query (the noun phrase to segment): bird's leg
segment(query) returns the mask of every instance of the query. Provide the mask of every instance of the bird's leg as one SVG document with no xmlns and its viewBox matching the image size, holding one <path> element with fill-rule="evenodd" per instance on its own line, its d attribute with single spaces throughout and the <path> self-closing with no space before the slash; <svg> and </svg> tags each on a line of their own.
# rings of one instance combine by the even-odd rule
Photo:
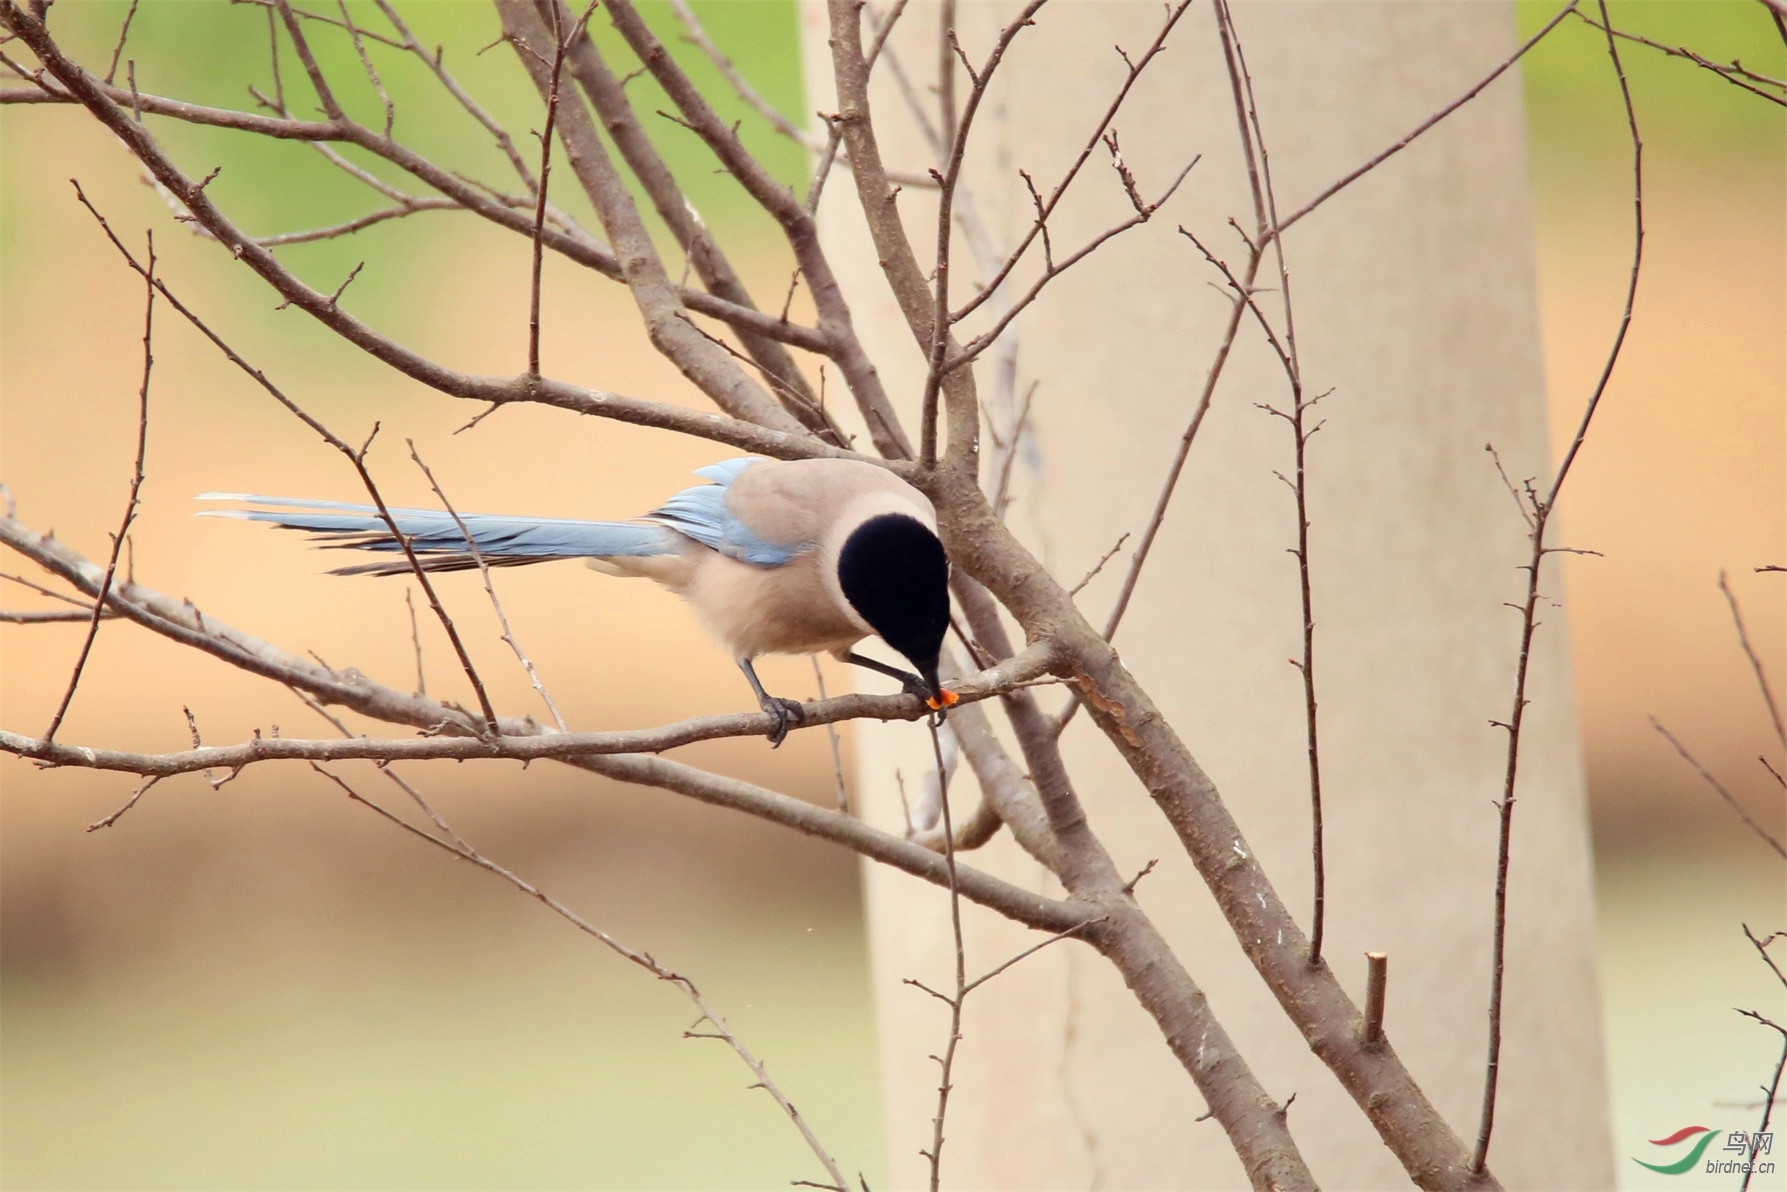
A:
<svg viewBox="0 0 1787 1192">
<path fill-rule="evenodd" d="M 778 747 L 786 737 L 791 725 L 798 725 L 804 718 L 803 706 L 797 701 L 771 696 L 764 689 L 754 669 L 753 660 L 749 658 L 739 658 L 737 662 L 756 696 L 762 709 L 776 718 L 776 725 L 767 736 L 773 748 Z"/>
<path fill-rule="evenodd" d="M 928 686 L 922 678 L 916 674 L 878 661 L 855 652 L 851 651 L 842 655 L 842 661 L 874 671 L 900 681 L 904 693 L 928 700 L 931 694 Z"/>
</svg>

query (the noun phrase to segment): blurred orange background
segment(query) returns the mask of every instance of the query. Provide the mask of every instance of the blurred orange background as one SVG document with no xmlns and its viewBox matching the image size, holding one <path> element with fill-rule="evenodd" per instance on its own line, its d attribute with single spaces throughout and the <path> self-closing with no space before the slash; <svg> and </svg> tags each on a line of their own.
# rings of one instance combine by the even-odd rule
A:
<svg viewBox="0 0 1787 1192">
<path fill-rule="evenodd" d="M 798 1139 L 722 1048 L 679 1038 L 694 1016 L 684 1001 L 494 881 L 407 838 L 299 767 L 253 769 L 217 792 L 195 777 L 163 784 L 109 831 L 83 831 L 129 796 L 126 776 L 37 770 L 0 758 L 0 1182 L 9 1187 L 768 1186 L 811 1172 Z M 1563 606 L 1542 631 L 1570 633 L 1599 857 L 1604 979 L 1619 1142 L 1762 1079 L 1772 1040 L 1727 1008 L 1781 1003 L 1736 925 L 1783 927 L 1783 869 L 1649 727 L 1654 713 L 1779 837 L 1787 809 L 1755 755 L 1781 756 L 1715 581 L 1726 569 L 1777 692 L 1787 672 L 1787 578 L 1751 569 L 1786 562 L 1787 168 L 1780 111 L 1687 64 L 1632 46 L 1626 54 L 1648 143 L 1647 263 L 1631 338 L 1561 508 L 1566 543 L 1602 554 L 1564 559 Z M 141 362 L 142 289 L 73 198 L 72 175 L 132 246 L 153 226 L 163 277 L 249 359 L 346 439 L 384 427 L 370 461 L 393 502 L 433 503 L 402 442 L 414 443 L 459 509 L 617 518 L 647 508 L 723 448 L 544 409 L 512 408 L 454 435 L 473 414 L 348 349 L 176 223 L 111 138 L 77 110 L 0 108 L 0 469 L 25 521 L 102 560 L 126 496 Z M 697 982 L 771 1068 L 836 1154 L 878 1186 L 885 1167 L 855 864 L 851 856 L 751 820 L 545 767 L 411 768 L 410 776 L 481 849 Z M 297 536 L 190 517 L 194 492 L 219 490 L 359 498 L 352 471 L 164 307 L 158 308 L 146 503 L 132 531 L 136 578 L 247 631 L 407 689 L 417 677 L 401 580 L 337 580 Z M 1528 59 L 1537 248 L 1555 442 L 1568 442 L 1613 332 L 1631 246 L 1624 133 L 1597 33 L 1569 24 Z M 558 564 L 496 575 L 510 622 L 571 724 L 588 728 L 643 726 L 748 705 L 737 671 L 665 593 Z M 428 212 L 348 239 L 284 252 L 318 286 L 370 259 L 343 302 L 415 348 L 473 372 L 515 373 L 525 354 L 529 245 L 468 216 Z M 157 751 L 185 747 L 187 706 L 208 743 L 331 731 L 289 694 L 121 622 L 104 626 L 61 740 Z M 549 259 L 543 355 L 549 372 L 624 393 L 703 404 L 648 344 L 624 289 Z M 165 139 L 186 166 L 226 164 L 211 193 L 264 235 L 352 218 L 375 201 L 303 147 L 175 128 Z M 131 37 L 143 89 L 243 107 L 242 81 L 266 73 L 258 10 L 148 2 Z M 472 56 L 496 31 L 487 5 L 438 2 L 416 10 L 417 31 L 513 130 L 539 118 L 506 48 Z M 1758 4 L 1615 4 L 1616 21 L 1779 76 L 1784 59 Z M 61 695 L 83 626 L 0 628 L 0 725 L 37 734 Z M 712 32 L 784 111 L 803 111 L 790 3 L 698 4 Z M 662 142 L 762 303 L 774 305 L 790 274 L 776 241 L 671 128 Z M 753 740 L 689 750 L 695 760 L 818 802 L 833 797 L 826 738 L 804 732 L 775 754 Z M 474 573 L 440 583 L 501 709 L 544 711 L 507 651 Z M 402 135 L 496 177 L 475 125 L 421 131 L 443 112 L 427 86 L 388 69 Z M 123 4 L 58 5 L 54 26 L 91 63 L 108 55 Z M 428 690 L 469 699 L 442 635 L 422 611 Z M 768 663 L 771 690 L 812 693 L 805 660 Z M 763 135 L 758 143 L 785 177 L 800 174 L 801 150 Z M 341 767 L 365 795 L 385 796 L 370 767 Z M 358 77 L 346 44 L 331 46 L 331 72 Z M 9 582 L 4 608 L 50 607 Z M 568 184 L 554 198 L 587 217 Z M 1522 3 L 1529 31 L 1550 14 Z"/>
</svg>

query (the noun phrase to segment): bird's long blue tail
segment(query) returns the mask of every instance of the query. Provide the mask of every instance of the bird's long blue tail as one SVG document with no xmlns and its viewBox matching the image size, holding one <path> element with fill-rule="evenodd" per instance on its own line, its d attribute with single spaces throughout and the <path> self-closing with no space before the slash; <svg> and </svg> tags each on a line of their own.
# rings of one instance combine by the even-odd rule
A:
<svg viewBox="0 0 1787 1192">
<path fill-rule="evenodd" d="M 487 565 L 508 566 L 577 558 L 615 559 L 676 553 L 686 538 L 662 526 L 633 522 L 607 522 L 462 513 L 459 518 Z M 202 511 L 202 515 L 257 521 L 313 534 L 323 547 L 399 553 L 402 549 L 375 507 L 330 501 L 224 493 L 204 493 L 195 499 L 232 501 L 269 508 Z M 392 508 L 390 514 L 426 571 L 454 571 L 474 568 L 478 564 L 454 516 L 444 511 Z M 331 571 L 338 575 L 390 575 L 410 572 L 407 559 L 349 566 Z"/>
</svg>

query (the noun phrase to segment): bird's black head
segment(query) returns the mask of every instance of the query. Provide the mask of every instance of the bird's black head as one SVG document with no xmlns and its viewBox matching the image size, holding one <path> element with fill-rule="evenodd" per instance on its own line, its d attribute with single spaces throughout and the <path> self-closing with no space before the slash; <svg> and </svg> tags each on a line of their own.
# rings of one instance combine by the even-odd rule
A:
<svg viewBox="0 0 1787 1192">
<path fill-rule="evenodd" d="M 876 516 L 864 522 L 845 541 L 838 558 L 838 578 L 844 595 L 864 621 L 886 642 L 913 664 L 937 700 L 945 699 L 937 674 L 941 647 L 949 622 L 948 561 L 938 536 L 914 517 L 892 513 Z"/>
</svg>

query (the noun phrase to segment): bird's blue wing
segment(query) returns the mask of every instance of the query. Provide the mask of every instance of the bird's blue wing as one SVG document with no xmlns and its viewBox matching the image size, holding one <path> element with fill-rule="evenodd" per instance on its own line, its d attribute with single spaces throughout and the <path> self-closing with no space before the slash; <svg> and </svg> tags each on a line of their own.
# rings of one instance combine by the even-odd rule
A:
<svg viewBox="0 0 1787 1192">
<path fill-rule="evenodd" d="M 786 564 L 812 544 L 806 543 L 775 543 L 760 537 L 732 514 L 727 504 L 728 487 L 747 468 L 761 461 L 753 456 L 724 461 L 697 469 L 694 474 L 712 480 L 711 484 L 697 485 L 677 493 L 643 520 L 675 530 L 733 559 L 760 567 L 778 567 Z"/>
</svg>

